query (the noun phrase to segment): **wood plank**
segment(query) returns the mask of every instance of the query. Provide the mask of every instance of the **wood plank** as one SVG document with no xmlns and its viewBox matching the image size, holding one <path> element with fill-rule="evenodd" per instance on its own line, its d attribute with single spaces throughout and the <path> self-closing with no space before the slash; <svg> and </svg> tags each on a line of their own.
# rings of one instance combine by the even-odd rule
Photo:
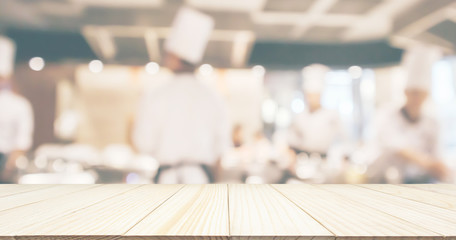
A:
<svg viewBox="0 0 456 240">
<path fill-rule="evenodd" d="M 3 197 L 18 194 L 26 192 L 35 191 L 40 189 L 52 187 L 52 185 L 43 185 L 39 184 L 35 185 L 9 184 L 0 184 L 0 197 Z"/>
<path fill-rule="evenodd" d="M 13 240 L 116 240 L 120 239 L 120 236 L 17 236 L 13 238 L 15 239 Z"/>
<path fill-rule="evenodd" d="M 29 235 L 64 236 L 88 235 L 97 236 L 122 235 L 180 189 L 184 186 L 182 185 L 144 185 L 90 206 L 47 221 L 43 221 L 21 230 L 21 236 Z"/>
<path fill-rule="evenodd" d="M 137 185 L 130 185 L 115 184 L 111 185 L 94 185 L 90 188 L 86 190 L 76 192 L 59 197 L 35 203 L 30 204 L 0 212 L 0 236 L 21 236 L 23 229 L 36 224 L 40 222 L 52 219 L 57 219 L 62 216 L 71 212 L 81 209 L 110 198 L 114 196 L 138 187 Z M 67 188 L 78 187 L 78 185 L 66 185 Z"/>
<path fill-rule="evenodd" d="M 156 235 L 150 236 L 142 235 L 144 236 L 139 236 L 127 235 L 129 236 L 124 235 L 119 238 L 119 240 L 224 240 L 231 239 L 230 237 L 226 236 L 201 236 L 181 235 L 174 235 L 176 236 L 168 235 L 162 236 Z"/>
<path fill-rule="evenodd" d="M 456 196 L 456 185 L 454 184 L 404 184 L 399 186 L 410 187 L 420 189 L 433 192 L 450 195 L 452 196 Z"/>
<path fill-rule="evenodd" d="M 268 185 L 253 185 L 229 184 L 230 233 L 233 239 L 257 239 L 261 236 L 273 239 L 333 239 L 334 235 L 311 217 L 270 186 Z"/>
<path fill-rule="evenodd" d="M 40 188 L 33 191 L 23 192 L 3 197 L 0 198 L 0 211 L 2 211 L 13 208 L 45 200 L 50 199 L 68 194 L 74 192 L 79 191 L 93 187 L 89 185 L 76 185 L 70 188 L 65 185 L 51 185 L 46 188 Z"/>
<path fill-rule="evenodd" d="M 428 230 L 404 220 L 390 215 L 336 194 L 310 185 L 301 184 L 299 185 L 272 185 L 279 191 L 318 221 L 337 236 L 337 239 L 379 239 L 400 239 L 406 237 L 414 239 L 420 238 L 433 239 L 443 239 L 443 236 L 434 232 Z"/>
<path fill-rule="evenodd" d="M 337 194 L 350 200 L 367 206 L 417 225 L 428 230 L 438 233 L 446 237 L 456 237 L 456 212 L 445 209 L 422 203 L 402 198 L 353 185 L 341 185 L 322 184 L 318 185 L 313 185 L 313 186 L 324 189 Z"/>
<path fill-rule="evenodd" d="M 456 239 L 456 211 L 451 208 L 455 196 L 451 194 L 455 185 L 274 185 L 220 185 L 18 185 L 0 186 L 0 222 L 0 240 L 81 240 L 85 239 L 106 240 L 228 240 L 263 240 L 354 239 L 359 240 L 382 239 Z"/>
<path fill-rule="evenodd" d="M 228 236 L 212 236 L 206 235 L 202 236 L 182 235 L 153 235 L 149 236 L 145 235 L 140 236 L 140 235 L 136 236 L 134 235 L 124 235 L 119 238 L 119 240 L 226 240 L 233 239 Z"/>
<path fill-rule="evenodd" d="M 211 239 L 215 238 L 222 239 L 227 239 L 229 235 L 228 196 L 227 185 L 223 184 L 215 184 L 210 185 L 187 185 L 160 206 L 127 232 L 124 236 L 128 236 L 128 239 L 136 239 L 131 236 L 141 239 L 141 236 L 146 237 L 142 239 L 150 239 L 148 236 L 160 237 L 160 239 L 172 239 L 179 235 L 181 240 L 185 235 L 186 239 Z M 194 238 L 197 236 L 201 238 Z"/>
<path fill-rule="evenodd" d="M 390 194 L 393 195 L 412 200 L 432 205 L 456 211 L 456 197 L 444 194 L 418 189 L 396 185 L 380 184 L 364 184 L 359 185 L 359 186 Z"/>
</svg>

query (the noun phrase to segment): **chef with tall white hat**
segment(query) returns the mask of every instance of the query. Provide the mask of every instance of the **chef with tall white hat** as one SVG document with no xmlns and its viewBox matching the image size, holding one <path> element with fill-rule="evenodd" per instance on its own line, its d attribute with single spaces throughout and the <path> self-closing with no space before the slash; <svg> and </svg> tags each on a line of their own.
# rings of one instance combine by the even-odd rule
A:
<svg viewBox="0 0 456 240">
<path fill-rule="evenodd" d="M 333 143 L 340 137 L 343 132 L 342 123 L 337 112 L 332 110 L 326 109 L 321 106 L 321 96 L 324 90 L 326 77 L 330 69 L 326 66 L 321 64 L 313 64 L 304 68 L 302 72 L 303 76 L 303 85 L 304 95 L 307 105 L 307 109 L 296 116 L 291 126 L 289 134 L 289 144 L 295 151 L 310 154 L 315 153 L 325 157 Z"/>
<path fill-rule="evenodd" d="M 141 101 L 135 121 L 133 133 L 133 142 L 135 147 L 139 152 L 153 156 L 159 161 L 160 165 L 155 181 L 159 183 L 176 184 L 174 183 L 197 184 L 214 182 L 214 170 L 225 151 L 230 147 L 230 133 L 226 109 L 222 100 L 213 90 L 200 83 L 194 76 L 195 66 L 201 62 L 207 44 L 214 26 L 213 18 L 188 7 L 182 7 L 178 12 L 173 23 L 172 29 L 166 41 L 165 46 L 166 55 L 164 65 L 175 73 L 171 82 L 156 90 L 147 92 Z"/>
<path fill-rule="evenodd" d="M 31 147 L 33 131 L 33 114 L 31 106 L 28 100 L 14 92 L 12 89 L 12 76 L 14 67 L 15 51 L 16 50 L 15 43 L 10 39 L 0 35 L 0 181 L 5 182 L 12 182 L 11 178 L 15 168 L 15 162 L 19 157 L 24 156 L 25 152 Z"/>
<path fill-rule="evenodd" d="M 370 168 L 369 175 L 374 181 L 387 182 L 420 183 L 429 183 L 444 179 L 448 172 L 447 168 L 442 162 L 439 155 L 439 125 L 436 119 L 431 114 L 424 111 L 423 106 L 428 97 L 431 88 L 432 70 L 433 64 L 441 58 L 441 54 L 439 50 L 430 46 L 420 44 L 413 46 L 407 50 L 403 57 L 402 67 L 405 69 L 407 80 L 405 90 L 406 101 L 402 106 L 382 109 L 377 115 L 375 126 L 375 141 L 379 149 L 379 157 Z"/>
<path fill-rule="evenodd" d="M 317 161 L 322 169 L 313 173 L 312 178 L 324 179 L 322 181 L 330 181 L 340 171 L 341 161 L 340 157 L 335 158 L 328 155 L 333 147 L 339 145 L 345 137 L 345 133 L 342 122 L 337 111 L 324 108 L 321 105 L 321 98 L 325 88 L 325 82 L 330 68 L 321 64 L 313 64 L 306 67 L 302 70 L 303 80 L 302 85 L 307 106 L 304 112 L 296 115 L 288 131 L 288 143 L 290 147 L 296 154 L 295 160 L 283 177 L 282 182 L 291 182 L 294 176 L 299 176 L 299 160 L 303 157 L 312 160 L 312 162 Z"/>
</svg>

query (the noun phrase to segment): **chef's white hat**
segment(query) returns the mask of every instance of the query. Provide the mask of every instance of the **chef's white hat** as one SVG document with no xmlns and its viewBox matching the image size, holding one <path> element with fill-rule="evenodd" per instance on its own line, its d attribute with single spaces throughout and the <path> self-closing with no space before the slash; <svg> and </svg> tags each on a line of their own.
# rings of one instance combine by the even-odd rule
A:
<svg viewBox="0 0 456 240">
<path fill-rule="evenodd" d="M 319 93 L 323 91 L 325 83 L 326 75 L 329 71 L 330 70 L 327 66 L 320 64 L 313 64 L 306 67 L 302 70 L 302 74 L 304 82 L 303 83 L 303 87 L 304 91 L 308 92 L 312 92 Z"/>
<path fill-rule="evenodd" d="M 207 44 L 214 27 L 214 20 L 209 16 L 187 7 L 182 7 L 178 12 L 174 20 L 170 34 L 165 44 L 165 50 L 177 55 L 182 59 L 193 64 L 199 63 L 202 59 Z"/>
<path fill-rule="evenodd" d="M 9 77 L 13 72 L 16 47 L 14 42 L 10 39 L 6 37 L 2 36 L 0 36 L 0 76 L 7 77 Z"/>
<path fill-rule="evenodd" d="M 432 74 L 432 67 L 435 62 L 439 60 L 442 56 L 442 52 L 437 48 L 421 44 L 415 44 L 408 49 L 404 55 L 402 63 L 407 75 L 406 89 L 417 89 L 424 90 L 428 91 L 431 86 Z"/>
</svg>

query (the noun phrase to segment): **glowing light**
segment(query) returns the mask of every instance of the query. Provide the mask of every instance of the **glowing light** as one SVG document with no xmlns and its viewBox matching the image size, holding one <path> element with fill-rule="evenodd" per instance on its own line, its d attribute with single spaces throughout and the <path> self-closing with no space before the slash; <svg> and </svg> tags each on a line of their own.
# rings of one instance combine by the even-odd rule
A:
<svg viewBox="0 0 456 240">
<path fill-rule="evenodd" d="M 154 62 L 148 62 L 150 63 L 146 64 L 145 69 L 147 73 L 153 75 L 158 73 L 160 69 L 160 67 L 158 63 Z"/>
<path fill-rule="evenodd" d="M 138 174 L 134 173 L 129 173 L 126 178 L 126 183 L 129 184 L 136 184 L 138 183 L 140 179 Z"/>
<path fill-rule="evenodd" d="M 92 60 L 89 64 L 89 70 L 94 73 L 98 73 L 102 71 L 103 69 L 103 63 L 99 60 Z"/>
<path fill-rule="evenodd" d="M 277 104 L 274 100 L 270 99 L 267 99 L 263 102 L 262 107 L 262 117 L 264 122 L 267 123 L 271 124 L 272 123 L 275 121 L 276 114 L 278 109 L 278 105 Z"/>
<path fill-rule="evenodd" d="M 348 71 L 351 77 L 354 79 L 360 78 L 362 76 L 363 72 L 362 68 L 359 66 L 353 66 L 349 67 Z"/>
<path fill-rule="evenodd" d="M 291 108 L 294 113 L 299 113 L 303 112 L 305 108 L 305 104 L 303 100 L 299 98 L 295 98 L 292 102 L 291 104 Z"/>
<path fill-rule="evenodd" d="M 298 166 L 296 170 L 296 174 L 299 179 L 306 179 L 310 178 L 315 175 L 315 170 L 306 166 Z"/>
<path fill-rule="evenodd" d="M 43 169 L 47 167 L 48 161 L 46 157 L 44 156 L 37 156 L 34 160 L 34 165 L 39 169 Z"/>
<path fill-rule="evenodd" d="M 259 77 L 263 77 L 265 73 L 265 69 L 264 67 L 260 65 L 257 65 L 252 68 L 252 73 L 253 71 L 254 76 Z"/>
<path fill-rule="evenodd" d="M 137 166 L 145 171 L 152 172 L 158 170 L 159 166 L 159 161 L 154 158 L 148 155 L 140 154 L 142 155 L 137 155 L 135 158 L 136 166 Z"/>
<path fill-rule="evenodd" d="M 277 113 L 275 121 L 276 125 L 276 127 L 281 128 L 285 128 L 289 126 L 291 122 L 291 113 L 287 110 L 289 109 L 281 108 L 280 108 Z"/>
<path fill-rule="evenodd" d="M 29 62 L 29 66 L 32 70 L 37 71 L 42 71 L 45 66 L 45 62 L 43 58 L 39 57 L 32 57 Z"/>
<path fill-rule="evenodd" d="M 246 178 L 246 183 L 249 184 L 263 184 L 264 182 L 262 177 L 258 176 L 250 176 Z"/>
<path fill-rule="evenodd" d="M 400 183 L 401 175 L 399 171 L 396 167 L 390 167 L 386 170 L 385 175 L 385 177 L 388 183 L 393 183 L 395 184 Z"/>
<path fill-rule="evenodd" d="M 204 64 L 199 67 L 199 71 L 202 76 L 208 76 L 212 74 L 213 72 L 213 67 L 209 64 Z"/>
</svg>

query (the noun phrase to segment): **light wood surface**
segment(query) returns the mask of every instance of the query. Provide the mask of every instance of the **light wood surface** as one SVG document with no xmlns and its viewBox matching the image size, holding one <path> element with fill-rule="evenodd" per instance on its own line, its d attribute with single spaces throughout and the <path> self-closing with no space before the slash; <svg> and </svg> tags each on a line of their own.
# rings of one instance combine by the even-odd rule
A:
<svg viewBox="0 0 456 240">
<path fill-rule="evenodd" d="M 0 198 L 0 211 L 2 211 L 24 205 L 39 202 L 45 200 L 54 198 L 68 194 L 72 192 L 76 192 L 82 190 L 92 187 L 87 185 L 83 185 L 68 187 L 65 185 L 59 186 L 61 185 L 55 185 L 43 188 L 38 188 L 34 191 L 23 192 L 22 194 L 17 194 L 11 195 L 7 197 Z"/>
<path fill-rule="evenodd" d="M 286 236 L 301 236 L 302 239 L 312 239 L 312 237 L 320 237 L 327 238 L 334 235 L 309 215 L 269 185 L 244 185 L 238 184 L 229 186 L 230 232 L 232 236 L 236 236 L 240 238 L 255 236 L 281 236 L 282 238 Z"/>
<path fill-rule="evenodd" d="M 0 184 L 0 197 L 10 196 L 13 195 L 27 192 L 34 191 L 45 188 L 51 187 L 53 186 L 45 185 L 25 185 L 5 184 Z"/>
<path fill-rule="evenodd" d="M 453 196 L 445 194 L 438 193 L 434 191 L 430 191 L 426 190 L 409 187 L 396 185 L 377 184 L 373 185 L 360 185 L 360 186 L 371 189 L 381 192 L 393 195 L 411 200 L 420 202 L 440 207 L 451 210 L 456 211 L 456 196 Z"/>
<path fill-rule="evenodd" d="M 127 185 L 95 185 L 84 191 L 78 191 L 59 197 L 54 198 L 47 201 L 38 202 L 21 206 L 3 211 L 0 211 L 0 236 L 10 236 L 25 235 L 21 233 L 26 228 L 51 219 L 57 219 L 70 213 L 75 212 L 91 205 L 108 199 L 116 195 L 121 194 L 126 191 L 133 188 L 133 186 Z M 79 185 L 69 185 L 68 188 L 79 188 Z"/>
<path fill-rule="evenodd" d="M 354 202 L 348 198 L 344 197 L 314 186 L 308 185 L 276 185 L 275 187 L 303 210 L 307 212 L 337 236 L 346 238 L 363 237 L 416 237 L 423 236 L 434 237 L 438 239 L 443 236 L 432 231 L 409 222 L 403 219 L 383 212 L 365 205 L 358 202 Z"/>
<path fill-rule="evenodd" d="M 430 205 L 405 199 L 391 195 L 389 195 L 374 191 L 367 191 L 359 186 L 347 185 L 318 185 L 317 187 L 324 189 L 346 198 L 359 204 L 365 205 L 369 207 L 385 213 L 392 216 L 398 217 L 423 228 L 428 228 L 431 221 L 433 225 L 431 230 L 443 236 L 456 236 L 456 212 Z"/>
<path fill-rule="evenodd" d="M 359 240 L 382 239 L 427 239 L 456 240 L 456 185 L 270 185 L 214 184 L 216 185 L 0 185 L 0 240 L 143 240 L 197 240 L 201 239 L 220 240 L 291 240 L 354 239 Z"/>
<path fill-rule="evenodd" d="M 186 185 L 177 193 L 126 233 L 125 236 L 202 236 L 225 237 L 229 237 L 228 202 L 228 196 L 227 185 Z"/>
<path fill-rule="evenodd" d="M 183 186 L 175 185 L 166 186 L 160 185 L 145 185 L 137 187 L 105 200 L 89 206 L 76 212 L 64 215 L 58 218 L 53 218 L 47 221 L 42 221 L 38 223 L 22 229 L 21 232 L 24 235 L 77 235 L 121 235 L 125 233 L 139 222 L 166 200 L 179 190 Z"/>
<path fill-rule="evenodd" d="M 445 194 L 453 196 L 456 196 L 456 185 L 448 184 L 403 184 L 405 185 L 400 185 L 402 186 L 415 188 L 429 191 L 438 193 Z"/>
</svg>

